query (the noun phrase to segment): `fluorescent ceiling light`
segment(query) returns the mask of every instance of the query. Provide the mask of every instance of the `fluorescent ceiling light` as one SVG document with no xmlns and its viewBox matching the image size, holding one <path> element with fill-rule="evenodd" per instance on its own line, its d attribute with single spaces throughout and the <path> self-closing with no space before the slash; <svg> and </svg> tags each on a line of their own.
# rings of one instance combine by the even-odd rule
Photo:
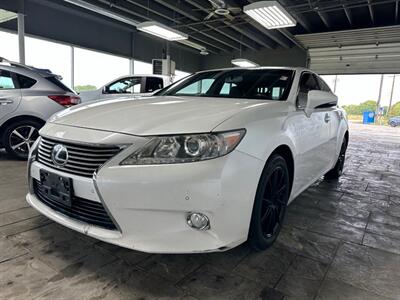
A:
<svg viewBox="0 0 400 300">
<path fill-rule="evenodd" d="M 296 22 L 290 14 L 276 1 L 258 1 L 243 7 L 244 14 L 245 13 L 256 21 L 268 29 L 274 29 L 278 28 L 291 27 L 296 25 Z"/>
<path fill-rule="evenodd" d="M 240 59 L 233 59 L 231 62 L 232 64 L 237 66 L 246 68 L 249 67 L 256 67 L 260 66 L 256 63 L 246 59 L 238 58 Z"/>
<path fill-rule="evenodd" d="M 146 21 L 148 22 L 144 22 L 137 25 L 137 29 L 144 32 L 151 34 L 170 41 L 175 41 L 184 40 L 188 39 L 188 35 L 186 34 L 171 28 L 163 24 L 157 22 L 151 21 Z"/>
<path fill-rule="evenodd" d="M 17 14 L 13 12 L 1 9 L 0 10 L 0 23 L 6 22 L 12 20 L 12 19 L 17 18 Z"/>
</svg>

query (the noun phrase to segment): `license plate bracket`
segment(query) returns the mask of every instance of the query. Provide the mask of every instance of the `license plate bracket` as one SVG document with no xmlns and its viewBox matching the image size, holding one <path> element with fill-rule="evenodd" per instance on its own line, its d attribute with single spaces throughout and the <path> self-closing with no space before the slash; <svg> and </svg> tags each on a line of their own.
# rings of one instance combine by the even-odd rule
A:
<svg viewBox="0 0 400 300">
<path fill-rule="evenodd" d="M 43 190 L 47 197 L 51 200 L 57 202 L 66 206 L 70 207 L 72 206 L 73 190 L 73 186 L 72 179 L 70 178 L 58 175 L 59 174 L 52 173 L 42 169 L 40 172 L 40 179 Z"/>
</svg>

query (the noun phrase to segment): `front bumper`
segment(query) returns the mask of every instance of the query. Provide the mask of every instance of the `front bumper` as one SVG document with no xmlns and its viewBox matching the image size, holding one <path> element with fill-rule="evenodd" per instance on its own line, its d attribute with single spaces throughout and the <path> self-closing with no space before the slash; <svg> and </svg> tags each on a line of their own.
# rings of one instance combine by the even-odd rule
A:
<svg viewBox="0 0 400 300">
<path fill-rule="evenodd" d="M 247 239 L 254 198 L 258 182 L 263 166 L 263 162 L 240 151 L 234 151 L 228 155 L 217 159 L 193 163 L 162 165 L 132 166 L 120 166 L 117 161 L 126 157 L 126 153 L 121 153 L 102 167 L 93 179 L 72 175 L 46 166 L 37 161 L 31 161 L 28 168 L 29 180 L 40 180 L 39 169 L 44 169 L 73 179 L 74 195 L 93 201 L 101 202 L 119 230 L 110 230 L 89 224 L 67 216 L 43 204 L 31 188 L 26 198 L 29 204 L 51 219 L 67 227 L 100 240 L 128 248 L 151 253 L 184 253 L 221 251 L 237 246 Z M 202 232 L 187 226 L 187 215 L 191 212 L 200 212 L 206 214 L 210 220 L 210 229 Z"/>
</svg>

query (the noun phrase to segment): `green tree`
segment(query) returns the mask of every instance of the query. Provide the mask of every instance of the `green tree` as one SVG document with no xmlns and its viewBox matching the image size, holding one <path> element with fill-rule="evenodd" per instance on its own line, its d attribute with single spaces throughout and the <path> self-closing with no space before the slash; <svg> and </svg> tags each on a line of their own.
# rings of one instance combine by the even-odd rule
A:
<svg viewBox="0 0 400 300">
<path fill-rule="evenodd" d="M 376 110 L 377 102 L 372 100 L 370 100 L 359 104 L 360 105 L 344 105 L 343 107 L 347 113 L 347 114 L 352 115 L 361 115 L 366 111 L 374 111 Z"/>
<path fill-rule="evenodd" d="M 96 90 L 97 88 L 96 86 L 92 85 L 78 85 L 74 87 L 74 90 L 77 92 L 88 91 L 92 90 Z"/>
<path fill-rule="evenodd" d="M 393 105 L 389 113 L 389 115 L 390 117 L 395 116 L 400 116 L 400 102 L 397 102 L 397 103 Z"/>
</svg>

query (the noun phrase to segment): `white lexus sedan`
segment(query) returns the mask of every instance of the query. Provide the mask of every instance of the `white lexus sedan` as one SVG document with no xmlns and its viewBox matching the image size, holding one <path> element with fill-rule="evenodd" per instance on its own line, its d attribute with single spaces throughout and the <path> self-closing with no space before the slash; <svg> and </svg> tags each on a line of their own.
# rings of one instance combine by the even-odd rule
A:
<svg viewBox="0 0 400 300">
<path fill-rule="evenodd" d="M 318 75 L 305 68 L 235 68 L 199 72 L 162 90 L 153 97 L 135 101 L 115 100 L 79 105 L 54 115 L 41 130 L 39 138 L 32 149 L 28 165 L 30 188 L 27 199 L 30 205 L 51 219 L 67 227 L 100 240 L 132 249 L 154 253 L 184 253 L 222 251 L 232 248 L 246 241 L 257 250 L 266 249 L 274 243 L 282 226 L 287 205 L 320 177 L 337 178 L 342 172 L 349 135 L 345 113 L 337 107 L 337 98 Z"/>
</svg>

